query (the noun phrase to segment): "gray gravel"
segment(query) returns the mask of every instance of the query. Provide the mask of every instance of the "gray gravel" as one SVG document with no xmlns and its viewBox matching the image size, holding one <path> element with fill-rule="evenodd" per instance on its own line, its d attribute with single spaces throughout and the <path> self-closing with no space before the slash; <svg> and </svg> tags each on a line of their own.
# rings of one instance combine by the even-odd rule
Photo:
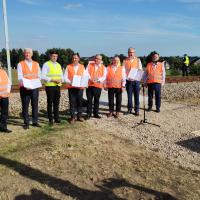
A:
<svg viewBox="0 0 200 200">
<path fill-rule="evenodd" d="M 88 123 L 94 127 L 94 129 L 105 131 L 123 138 L 131 140 L 133 144 L 142 146 L 147 149 L 158 153 L 162 157 L 171 161 L 177 165 L 195 170 L 200 170 L 200 132 L 199 134 L 200 126 L 199 120 L 200 114 L 200 105 L 192 105 L 185 103 L 177 103 L 176 100 L 183 100 L 189 98 L 200 98 L 200 82 L 194 82 L 192 83 L 170 84 L 166 84 L 162 92 L 163 98 L 161 110 L 160 114 L 153 112 L 147 113 L 147 118 L 149 122 L 158 124 L 162 127 L 158 127 L 153 125 L 142 125 L 135 127 L 143 118 L 143 110 L 140 111 L 140 116 L 136 117 L 133 115 L 124 116 L 122 112 L 119 119 L 109 118 L 106 117 L 107 110 L 108 108 L 106 104 L 101 105 L 102 119 L 98 120 L 93 118 L 84 123 Z M 11 115 L 18 114 L 21 110 L 21 103 L 19 94 L 12 94 L 10 101 L 10 109 Z M 60 110 L 62 111 L 66 110 L 68 104 L 67 91 L 62 91 L 61 103 Z M 44 92 L 40 92 L 39 109 L 42 110 L 46 110 L 46 96 Z M 126 111 L 126 99 L 123 103 L 122 111 Z M 106 94 L 104 91 L 102 97 L 104 102 L 106 101 Z M 175 102 L 168 102 L 168 100 L 173 101 Z M 194 131 L 198 131 L 195 134 Z"/>
</svg>

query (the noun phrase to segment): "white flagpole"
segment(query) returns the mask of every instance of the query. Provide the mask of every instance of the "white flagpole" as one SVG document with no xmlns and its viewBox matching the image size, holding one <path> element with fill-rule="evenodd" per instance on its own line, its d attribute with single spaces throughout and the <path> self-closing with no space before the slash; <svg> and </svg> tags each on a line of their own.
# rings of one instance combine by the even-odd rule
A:
<svg viewBox="0 0 200 200">
<path fill-rule="evenodd" d="M 6 44 L 7 60 L 8 74 L 11 84 L 12 82 L 12 78 L 11 67 L 10 54 L 9 45 L 8 30 L 7 16 L 6 5 L 6 0 L 2 0 L 3 2 L 3 10 L 4 26 L 5 36 Z"/>
</svg>

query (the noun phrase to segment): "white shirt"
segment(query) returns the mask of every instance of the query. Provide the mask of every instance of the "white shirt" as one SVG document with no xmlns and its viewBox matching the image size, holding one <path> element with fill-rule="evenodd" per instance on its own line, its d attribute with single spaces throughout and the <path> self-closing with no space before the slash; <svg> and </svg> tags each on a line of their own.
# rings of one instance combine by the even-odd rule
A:
<svg viewBox="0 0 200 200">
<path fill-rule="evenodd" d="M 18 63 L 17 68 L 18 79 L 20 83 L 22 83 L 23 75 L 22 67 L 20 63 Z M 31 61 L 25 60 L 25 62 L 29 68 L 31 72 L 32 68 L 32 59 Z M 39 64 L 38 65 L 38 76 L 40 80 L 41 78 L 41 72 Z"/>
<path fill-rule="evenodd" d="M 42 80 L 44 80 L 46 82 L 51 82 L 52 78 L 48 77 L 47 74 L 48 74 L 50 70 L 48 64 L 47 66 L 47 62 L 43 64 L 42 71 Z M 50 61 L 53 65 L 54 66 L 56 67 L 57 63 L 58 62 L 54 62 Z M 62 73 L 61 77 L 61 81 L 64 82 L 63 73 Z"/>
<path fill-rule="evenodd" d="M 143 70 L 142 68 L 142 64 L 140 59 L 138 57 L 138 69 Z M 125 61 L 124 59 L 122 67 L 123 66 L 126 70 L 126 66 Z M 136 57 L 134 58 L 128 58 L 130 61 L 132 63 Z M 128 80 L 129 80 L 128 77 L 125 78 Z M 129 75 L 125 75 L 127 76 Z"/>
<path fill-rule="evenodd" d="M 71 84 L 71 80 L 70 82 L 68 75 L 68 70 L 66 67 L 64 74 L 64 82 L 69 83 Z M 78 70 L 79 65 L 77 64 L 78 65 L 73 65 L 74 67 L 74 71 L 76 75 Z M 84 70 L 83 75 L 85 76 L 86 75 L 86 71 L 84 67 Z"/>
<path fill-rule="evenodd" d="M 126 83 L 126 72 L 124 66 L 122 66 L 122 87 L 125 87 Z M 114 72 L 115 73 L 117 69 L 117 66 L 112 65 L 112 68 Z"/>
<path fill-rule="evenodd" d="M 97 79 L 97 82 L 98 80 L 101 84 L 102 83 L 106 80 L 107 72 L 106 68 L 105 68 L 103 76 Z M 93 65 L 95 66 L 95 73 L 98 69 L 102 64 L 96 65 L 98 64 Z M 89 75 L 89 79 L 91 79 L 91 76 L 90 76 L 88 68 L 89 64 L 86 69 L 86 74 L 88 74 Z"/>
</svg>

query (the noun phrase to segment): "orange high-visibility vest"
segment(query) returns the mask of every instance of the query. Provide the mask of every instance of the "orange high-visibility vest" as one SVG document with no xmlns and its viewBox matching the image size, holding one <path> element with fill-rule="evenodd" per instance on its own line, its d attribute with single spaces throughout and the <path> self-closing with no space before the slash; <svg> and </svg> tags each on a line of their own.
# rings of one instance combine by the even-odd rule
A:
<svg viewBox="0 0 200 200">
<path fill-rule="evenodd" d="M 39 70 L 39 66 L 38 68 L 39 64 L 37 62 L 33 61 L 32 62 L 32 69 L 31 71 L 25 61 L 21 61 L 20 63 L 22 67 L 23 77 L 27 79 L 35 79 L 39 78 L 38 76 Z"/>
<path fill-rule="evenodd" d="M 83 76 L 84 72 L 84 65 L 80 64 L 78 65 L 78 69 L 76 75 L 75 73 L 74 66 L 75 65 L 71 64 L 67 66 L 68 74 L 68 79 L 72 82 L 74 75 Z M 68 84 L 67 83 L 66 88 L 74 88 L 83 89 L 85 88 L 79 87 L 74 87 L 70 84 Z"/>
<path fill-rule="evenodd" d="M 92 63 L 88 65 L 88 72 L 92 80 L 95 80 L 99 78 L 103 77 L 105 69 L 105 67 L 106 66 L 102 65 L 95 71 L 95 64 L 92 64 Z M 99 88 L 103 88 L 103 83 L 93 83 L 90 79 L 88 85 L 89 86 L 91 86 Z"/>
<path fill-rule="evenodd" d="M 112 65 L 109 65 L 107 68 L 107 73 L 106 84 L 106 88 L 122 88 L 122 67 L 120 66 L 119 65 L 114 73 L 114 71 Z"/>
<path fill-rule="evenodd" d="M 132 68 L 137 69 L 139 68 L 139 60 L 136 56 L 131 63 L 131 60 L 127 58 L 124 60 L 124 65 L 126 72 L 127 78 L 129 74 L 129 73 Z"/>
<path fill-rule="evenodd" d="M 5 70 L 1 69 L 0 70 L 0 98 L 5 98 L 9 97 L 10 93 L 10 91 L 8 91 L 10 86 L 10 84 L 8 76 Z"/>
<path fill-rule="evenodd" d="M 153 67 L 153 63 L 151 62 L 152 63 L 148 63 L 146 70 L 147 74 L 147 83 L 162 83 L 162 82 L 163 66 L 161 62 L 157 62 L 157 67 L 155 68 Z"/>
</svg>

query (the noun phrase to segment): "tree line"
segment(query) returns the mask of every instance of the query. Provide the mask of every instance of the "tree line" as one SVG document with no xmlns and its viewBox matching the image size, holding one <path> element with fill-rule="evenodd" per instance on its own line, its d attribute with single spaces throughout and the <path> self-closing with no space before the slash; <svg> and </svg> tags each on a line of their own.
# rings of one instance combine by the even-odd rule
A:
<svg viewBox="0 0 200 200">
<path fill-rule="evenodd" d="M 65 68 L 67 64 L 71 63 L 72 54 L 77 53 L 72 50 L 73 49 L 67 48 L 68 49 L 58 48 L 55 48 L 51 49 L 47 49 L 45 53 L 40 53 L 36 50 L 33 50 L 33 60 L 37 61 L 40 65 L 41 66 L 47 61 L 49 60 L 49 51 L 52 50 L 56 50 L 59 56 L 58 58 L 58 62 L 60 63 L 63 68 Z M 161 57 L 160 60 L 169 63 L 171 72 L 172 72 L 172 75 L 177 75 L 180 73 L 183 63 L 183 57 L 177 56 L 171 56 L 167 57 Z M 17 65 L 19 61 L 23 60 L 23 49 L 20 48 L 18 49 L 13 48 L 10 52 L 11 61 L 11 65 L 13 69 L 16 69 Z M 7 67 L 6 54 L 6 49 L 2 49 L 0 52 L 0 59 L 6 68 Z M 150 54 L 146 56 L 140 56 L 141 61 L 144 67 L 149 62 L 150 58 Z M 106 66 L 110 64 L 111 64 L 112 59 L 104 54 L 101 54 L 103 59 L 103 61 Z M 200 74 L 200 66 L 191 66 L 191 73 L 194 74 Z M 88 62 L 90 58 L 86 57 L 81 57 L 81 63 L 87 66 Z M 118 55 L 122 63 L 126 56 L 122 54 Z"/>
</svg>

